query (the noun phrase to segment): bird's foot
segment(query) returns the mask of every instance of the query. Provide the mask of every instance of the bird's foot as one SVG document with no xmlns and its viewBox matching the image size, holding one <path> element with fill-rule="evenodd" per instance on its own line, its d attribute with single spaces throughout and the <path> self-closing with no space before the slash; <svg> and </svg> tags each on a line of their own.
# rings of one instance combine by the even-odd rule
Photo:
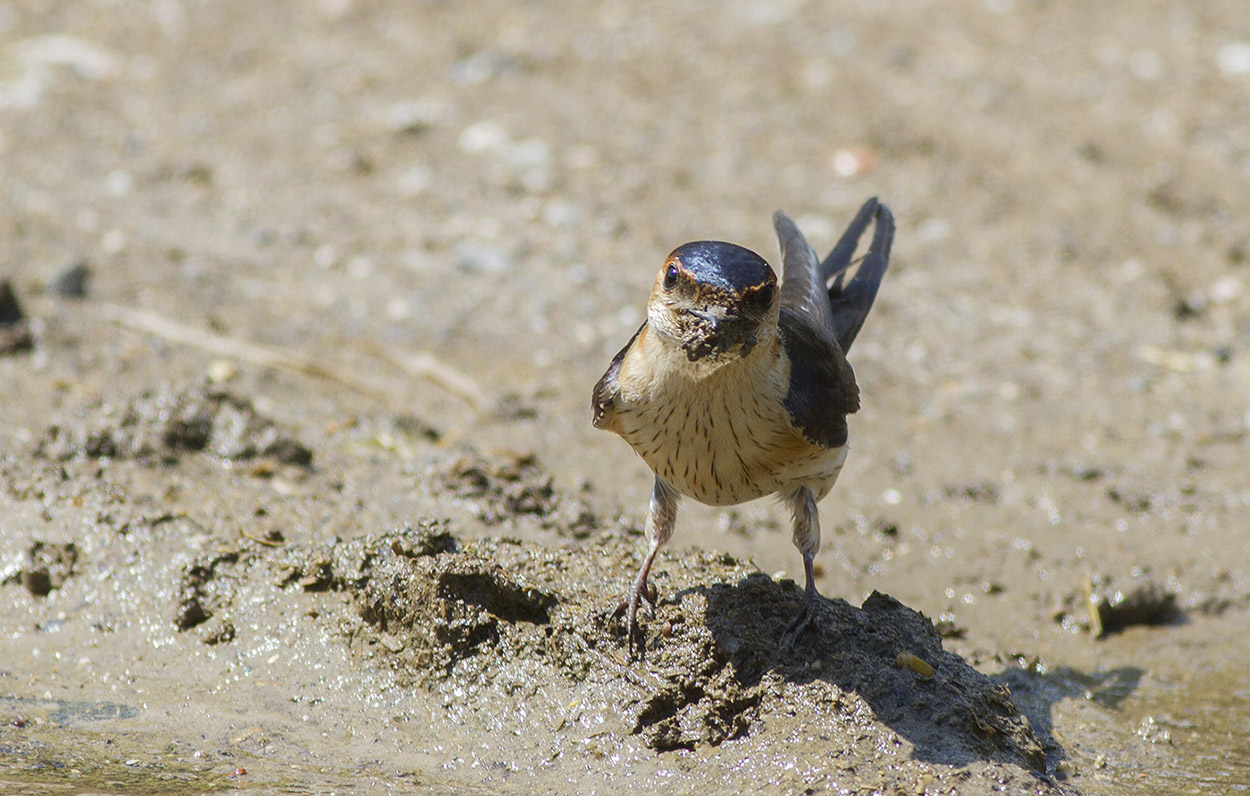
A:
<svg viewBox="0 0 1250 796">
<path fill-rule="evenodd" d="M 796 616 L 787 627 L 781 636 L 780 643 L 785 648 L 792 648 L 802 632 L 811 626 L 812 621 L 815 617 L 818 597 L 818 592 L 813 588 L 808 588 L 805 594 L 801 608 Z"/>
<path fill-rule="evenodd" d="M 654 619 L 657 602 L 657 592 L 654 586 L 641 578 L 632 586 L 626 599 L 621 601 L 614 612 L 614 616 L 620 618 L 623 614 L 626 618 L 627 632 L 627 656 L 632 659 L 635 649 L 635 643 L 636 639 L 641 642 L 637 616 L 640 604 L 644 599 L 649 605 Z"/>
<path fill-rule="evenodd" d="M 644 599 L 647 605 L 651 606 L 651 619 L 655 619 L 655 610 L 656 594 L 655 587 L 644 580 L 640 580 L 630 587 L 629 593 L 611 613 L 616 619 L 625 616 L 626 634 L 625 638 L 626 656 L 632 659 L 635 650 L 634 643 L 636 639 L 639 644 L 637 651 L 641 652 L 641 633 L 637 624 L 637 610 Z"/>
</svg>

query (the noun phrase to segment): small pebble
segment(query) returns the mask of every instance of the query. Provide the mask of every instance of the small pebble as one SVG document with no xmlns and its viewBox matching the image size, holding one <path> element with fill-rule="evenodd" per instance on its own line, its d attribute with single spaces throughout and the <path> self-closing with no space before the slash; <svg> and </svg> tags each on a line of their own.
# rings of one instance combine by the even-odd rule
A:
<svg viewBox="0 0 1250 796">
<path fill-rule="evenodd" d="M 217 384 L 226 382 L 236 377 L 237 373 L 237 369 L 231 361 L 226 359 L 216 359 L 210 363 L 207 369 L 207 375 L 210 382 Z"/>
<path fill-rule="evenodd" d="M 19 66 L 27 69 L 52 66 L 70 67 L 78 77 L 88 80 L 100 80 L 113 77 L 121 73 L 125 64 L 124 58 L 118 53 L 89 40 L 77 36 L 62 34 L 49 34 L 22 39 L 9 46 L 9 53 Z"/>
<path fill-rule="evenodd" d="M 119 169 L 113 171 L 108 174 L 105 180 L 105 187 L 107 192 L 114 197 L 122 197 L 130 194 L 134 186 L 134 178 L 129 172 Z"/>
<path fill-rule="evenodd" d="M 472 273 L 484 273 L 493 274 L 502 273 L 512 268 L 513 262 L 508 253 L 501 248 L 484 242 L 472 240 L 463 240 L 454 247 L 453 252 L 457 265 L 460 269 Z"/>
<path fill-rule="evenodd" d="M 1209 292 L 1211 301 L 1216 304 L 1226 304 L 1238 298 L 1244 291 L 1244 284 L 1237 277 L 1227 276 L 1218 280 L 1211 285 Z"/>
<path fill-rule="evenodd" d="M 21 574 L 21 581 L 24 587 L 33 595 L 42 597 L 48 595 L 51 591 L 53 586 L 50 574 L 47 569 L 24 569 Z"/>
<path fill-rule="evenodd" d="M 515 60 L 505 55 L 484 50 L 460 59 L 452 64 L 447 73 L 452 82 L 462 85 L 481 85 L 499 76 L 518 70 Z"/>
<path fill-rule="evenodd" d="M 897 666 L 910 669 L 923 677 L 928 678 L 932 677 L 934 673 L 934 667 L 930 664 L 917 656 L 909 652 L 902 651 L 897 654 L 895 662 Z"/>
<path fill-rule="evenodd" d="M 837 176 L 847 178 L 865 174 L 873 170 L 877 163 L 877 155 L 871 150 L 863 147 L 840 149 L 834 152 L 830 160 L 831 167 Z"/>
<path fill-rule="evenodd" d="M 87 296 L 87 285 L 90 274 L 90 269 L 86 261 L 82 259 L 75 259 L 68 263 L 53 277 L 48 286 L 51 293 L 64 297 L 79 298 Z"/>
<path fill-rule="evenodd" d="M 508 143 L 509 137 L 505 129 L 496 123 L 489 121 L 479 121 L 465 128 L 461 133 L 458 139 L 458 145 L 461 150 L 471 154 L 500 149 Z"/>
<path fill-rule="evenodd" d="M 413 198 L 427 191 L 433 185 L 433 176 L 429 169 L 420 165 L 414 165 L 399 175 L 396 181 L 396 190 L 402 197 Z"/>
<path fill-rule="evenodd" d="M 10 282 L 0 280 L 0 356 L 33 349 L 34 341 L 29 322 L 24 313 Z"/>
<path fill-rule="evenodd" d="M 12 326 L 25 320 L 25 315 L 10 282 L 8 280 L 0 282 L 0 326 Z"/>
<path fill-rule="evenodd" d="M 105 232 L 101 237 L 100 246 L 103 251 L 110 254 L 116 254 L 122 251 L 127 245 L 127 236 L 122 230 L 116 229 L 112 229 Z"/>
</svg>

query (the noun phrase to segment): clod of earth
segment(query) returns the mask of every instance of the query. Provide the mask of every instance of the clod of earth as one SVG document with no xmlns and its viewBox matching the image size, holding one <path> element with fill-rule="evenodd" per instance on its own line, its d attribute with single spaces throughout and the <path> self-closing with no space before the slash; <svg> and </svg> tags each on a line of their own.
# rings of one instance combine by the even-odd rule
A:
<svg viewBox="0 0 1250 796">
<path fill-rule="evenodd" d="M 64 460 L 79 456 L 91 458 L 112 457 L 174 462 L 182 453 L 208 451 L 225 459 L 244 460 L 261 457 L 292 465 L 308 466 L 312 459 L 311 450 L 254 409 L 250 401 L 221 389 L 200 383 L 181 389 L 170 387 L 142 394 L 121 411 L 110 410 L 107 406 L 96 407 L 85 421 L 50 426 L 37 446 L 39 454 L 51 460 Z"/>
<path fill-rule="evenodd" d="M 10 281 L 0 281 L 0 356 L 11 354 L 32 349 L 35 344 L 29 321 L 22 309 Z"/>
<path fill-rule="evenodd" d="M 203 557 L 186 566 L 179 590 L 179 597 L 175 612 L 174 621 L 177 628 L 184 631 L 202 624 L 212 618 L 223 604 L 228 604 L 233 595 L 233 588 L 229 580 L 224 577 L 226 570 L 238 563 L 241 554 L 235 552 L 225 552 Z M 222 627 L 213 630 L 205 636 L 206 643 L 214 644 L 232 639 L 235 631 L 231 625 L 227 630 L 224 622 Z"/>
<path fill-rule="evenodd" d="M 18 579 L 31 594 L 41 597 L 48 595 L 53 589 L 60 588 L 74 573 L 79 554 L 77 545 L 72 542 L 64 543 L 51 543 L 35 540 L 28 549 L 20 569 L 2 582 L 6 583 Z"/>
<path fill-rule="evenodd" d="M 82 298 L 87 295 L 88 283 L 91 273 L 90 268 L 86 260 L 76 259 L 67 263 L 53 276 L 48 285 L 49 291 L 56 295 L 69 298 Z"/>
<path fill-rule="evenodd" d="M 531 452 L 488 457 L 467 453 L 442 476 L 445 485 L 450 492 L 473 507 L 474 511 L 483 522 L 492 523 L 519 516 L 536 517 L 542 527 L 552 529 L 579 539 L 587 539 L 599 526 L 598 519 L 583 502 L 555 490 L 551 476 Z"/>
<path fill-rule="evenodd" d="M 1182 615 L 1177 605 L 1175 593 L 1162 585 L 1144 572 L 1131 578 L 1129 583 L 1116 586 L 1108 576 L 1100 576 L 1086 583 L 1086 603 L 1089 616 L 1091 633 L 1096 638 L 1120 631 L 1132 625 L 1158 625 L 1167 624 L 1177 620 Z"/>
</svg>

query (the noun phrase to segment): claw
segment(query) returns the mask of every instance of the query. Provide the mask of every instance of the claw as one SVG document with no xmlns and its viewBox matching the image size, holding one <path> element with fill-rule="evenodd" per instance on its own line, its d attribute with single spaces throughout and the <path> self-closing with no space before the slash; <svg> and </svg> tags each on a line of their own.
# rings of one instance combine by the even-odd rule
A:
<svg viewBox="0 0 1250 796">
<path fill-rule="evenodd" d="M 803 556 L 806 583 L 805 594 L 799 612 L 787 627 L 781 636 L 780 643 L 787 648 L 792 648 L 797 641 L 801 633 L 811 625 L 816 613 L 819 594 L 815 584 L 814 571 L 814 556 L 805 552 Z"/>
<path fill-rule="evenodd" d="M 615 615 L 619 617 L 622 611 L 626 612 L 627 632 L 627 656 L 632 659 L 635 648 L 635 640 L 639 637 L 637 615 L 640 601 L 644 599 L 650 604 L 654 618 L 656 603 L 656 590 L 648 581 L 649 572 L 659 551 L 671 534 L 677 508 L 678 494 L 657 476 L 653 489 L 651 504 L 646 523 L 650 545 L 642 566 L 624 602 L 616 610 Z"/>
<path fill-rule="evenodd" d="M 651 617 L 654 618 L 657 605 L 657 591 L 653 584 L 646 582 L 645 578 L 640 578 L 630 589 L 627 599 L 621 601 L 614 612 L 614 616 L 620 618 L 624 613 L 626 617 L 627 631 L 627 656 L 632 659 L 636 648 L 635 640 L 641 641 L 637 616 L 640 602 L 645 600 L 651 608 Z M 639 646 L 636 651 L 641 652 L 643 647 Z"/>
<path fill-rule="evenodd" d="M 787 648 L 793 648 L 802 632 L 810 627 L 813 619 L 815 618 L 818 593 L 813 584 L 809 580 L 809 586 L 806 592 L 801 608 L 796 616 L 787 627 L 781 636 L 780 643 Z"/>
</svg>

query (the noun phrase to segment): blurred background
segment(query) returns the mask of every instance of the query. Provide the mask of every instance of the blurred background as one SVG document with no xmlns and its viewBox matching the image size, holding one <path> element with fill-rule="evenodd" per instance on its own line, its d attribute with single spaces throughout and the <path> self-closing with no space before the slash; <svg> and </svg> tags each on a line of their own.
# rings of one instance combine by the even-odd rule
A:
<svg viewBox="0 0 1250 796">
<path fill-rule="evenodd" d="M 1247 501 L 1243 446 L 1250 392 L 1250 23 L 1239 4 L 1013 2 L 901 3 L 395 3 L 336 0 L 272 3 L 100 2 L 0 3 L 0 264 L 21 295 L 36 292 L 74 263 L 90 267 L 90 297 L 256 343 L 296 350 L 368 383 L 389 405 L 483 446 L 535 449 L 565 489 L 590 488 L 628 513 L 643 513 L 649 474 L 621 441 L 589 428 L 589 389 L 641 320 L 653 275 L 669 250 L 690 239 L 729 239 L 776 258 L 769 217 L 779 207 L 794 215 L 817 249 L 829 247 L 865 196 L 880 195 L 900 220 L 893 268 L 852 358 L 864 396 L 843 481 L 825 507 L 826 524 L 888 512 L 905 527 L 933 491 L 1022 492 L 1022 534 L 1041 544 L 1056 511 L 1067 528 L 1088 511 L 1110 551 L 1139 548 L 1139 533 L 1103 533 L 1134 514 L 1105 504 L 1108 476 L 1170 508 L 1188 500 L 1227 512 Z M 43 362 L 52 389 L 47 402 L 12 401 L 11 424 L 35 429 L 54 405 L 137 387 L 177 369 L 204 369 L 202 350 L 160 350 L 141 337 Z M 379 346 L 394 358 L 425 351 L 477 383 L 486 412 L 378 360 Z M 293 414 L 359 400 L 324 383 L 244 369 Z M 725 514 L 710 514 L 685 528 L 705 531 Z"/>
<path fill-rule="evenodd" d="M 589 390 L 641 321 L 653 276 L 668 252 L 689 239 L 730 239 L 776 260 L 770 213 L 786 209 L 820 251 L 829 247 L 866 196 L 881 196 L 899 219 L 892 268 L 851 356 L 864 396 L 841 481 L 823 506 L 822 592 L 857 602 L 874 588 L 967 629 L 961 654 L 1002 662 L 1018 652 L 1089 668 L 1101 658 L 1198 657 L 1209 672 L 1250 652 L 1230 622 L 1250 609 L 1250 465 L 1250 17 L 1243 2 L 987 0 L 876 2 L 479 2 L 0 1 L 0 274 L 40 319 L 41 344 L 23 368 L 0 359 L 0 439 L 11 448 L 64 409 L 203 374 L 230 381 L 314 438 L 343 417 L 415 416 L 450 445 L 535 452 L 558 486 L 628 525 L 642 522 L 651 475 L 620 439 L 590 429 Z M 1190 621 L 1171 636 L 1137 636 L 1098 647 L 1067 621 L 1087 582 L 1142 576 L 1173 593 Z M 799 568 L 780 513 L 760 502 L 727 511 L 684 506 L 674 543 L 730 550 L 773 572 Z M 319 362 L 355 385 L 238 362 L 224 370 L 213 353 L 124 328 L 139 312 Z M 90 271 L 86 301 L 57 300 L 56 278 L 80 264 Z M 1228 701 L 1186 698 L 1225 711 Z"/>
</svg>

